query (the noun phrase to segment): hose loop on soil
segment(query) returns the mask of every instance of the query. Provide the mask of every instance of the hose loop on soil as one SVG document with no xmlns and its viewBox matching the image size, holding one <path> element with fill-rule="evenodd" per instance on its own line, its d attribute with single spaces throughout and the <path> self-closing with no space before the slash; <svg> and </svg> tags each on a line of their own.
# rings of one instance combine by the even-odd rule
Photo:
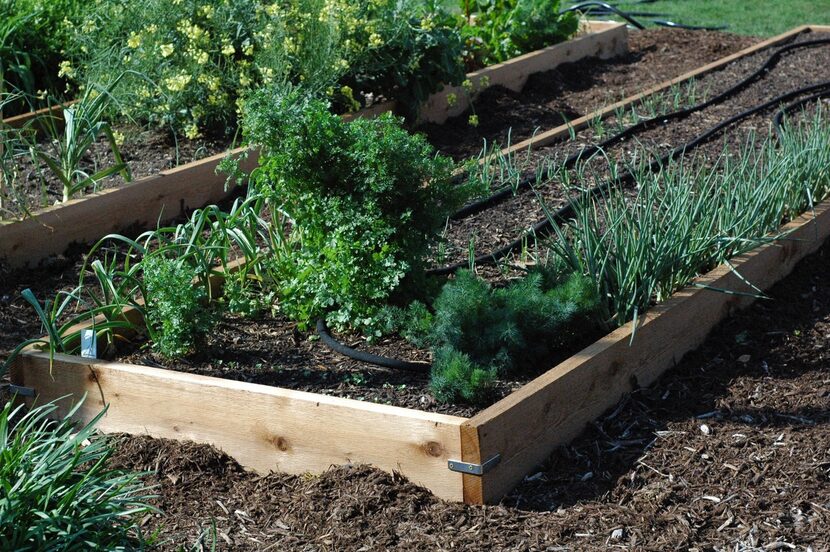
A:
<svg viewBox="0 0 830 552">
<path fill-rule="evenodd" d="M 333 350 L 351 359 L 370 364 L 392 369 L 409 371 L 422 372 L 428 371 L 431 366 L 427 363 L 404 361 L 357 350 L 338 341 L 331 335 L 324 319 L 321 318 L 317 320 L 316 327 L 317 332 L 324 344 Z"/>
<path fill-rule="evenodd" d="M 665 125 L 671 121 L 679 120 L 723 101 L 743 90 L 756 80 L 768 74 L 777 64 L 783 54 L 795 49 L 830 44 L 830 39 L 819 39 L 785 46 L 771 54 L 761 67 L 728 89 L 696 105 L 674 111 L 658 117 L 641 121 L 606 139 L 595 145 L 585 147 L 563 160 L 563 168 L 569 169 L 574 167 L 578 162 L 641 132 Z M 451 220 L 461 220 L 497 205 L 508 199 L 520 190 L 525 190 L 534 184 L 534 175 L 523 178 L 516 186 L 509 185 L 501 187 L 488 197 L 469 203 L 451 215 Z"/>
</svg>

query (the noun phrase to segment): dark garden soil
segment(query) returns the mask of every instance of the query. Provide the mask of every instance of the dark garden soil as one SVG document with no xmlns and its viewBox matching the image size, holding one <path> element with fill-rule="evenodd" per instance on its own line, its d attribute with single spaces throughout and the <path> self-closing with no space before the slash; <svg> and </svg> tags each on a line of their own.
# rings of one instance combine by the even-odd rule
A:
<svg viewBox="0 0 830 552">
<path fill-rule="evenodd" d="M 420 128 L 440 151 L 457 159 L 475 157 L 482 150 L 483 141 L 507 145 L 509 133 L 512 143 L 517 143 L 532 136 L 539 129 L 550 129 L 662 82 L 748 47 L 757 42 L 755 38 L 708 31 L 651 29 L 629 33 L 629 51 L 626 55 L 608 60 L 591 59 L 562 65 L 551 71 L 531 76 L 522 92 L 516 93 L 497 86 L 484 91 L 474 104 L 474 111 L 480 122 L 476 128 L 468 123 L 470 112 L 451 119 L 442 125 L 426 124 Z"/>
<path fill-rule="evenodd" d="M 147 482 L 156 485 L 156 505 L 166 513 L 145 518 L 144 530 L 159 531 L 160 549 L 172 550 L 201 541 L 210 550 L 210 526 L 215 522 L 217 550 L 594 550 L 705 551 L 830 550 L 830 330 L 830 244 L 798 265 L 793 274 L 770 291 L 771 300 L 761 301 L 717 327 L 707 342 L 651 387 L 634 392 L 587 429 L 574 443 L 555 452 L 542 469 L 531 475 L 498 506 L 474 507 L 444 502 L 400 477 L 363 466 L 334 467 L 320 476 L 254 475 L 246 472 L 227 456 L 208 446 L 119 435 L 113 464 L 121 468 L 158 470 Z"/>
<path fill-rule="evenodd" d="M 132 181 L 145 177 L 226 151 L 232 146 L 232 140 L 209 138 L 201 138 L 193 140 L 176 140 L 168 133 L 157 130 L 148 130 L 129 126 L 116 129 L 125 137 L 123 143 L 119 148 L 123 161 L 129 165 Z M 19 178 L 12 192 L 2 199 L 4 209 L 0 211 L 0 220 L 18 217 L 25 213 L 53 205 L 62 200 L 62 185 L 59 178 L 49 171 L 45 163 L 32 163 L 30 156 L 22 156 L 18 165 Z M 95 143 L 85 156 L 79 168 L 90 175 L 116 164 L 113 154 L 108 142 L 103 138 Z M 76 196 L 123 185 L 125 181 L 120 174 L 99 181 L 94 188 L 86 189 Z M 54 153 L 48 144 L 42 142 L 40 146 Z"/>
<path fill-rule="evenodd" d="M 774 69 L 738 94 L 689 116 L 641 133 L 634 138 L 606 149 L 604 155 L 597 155 L 587 167 L 586 175 L 606 176 L 608 169 L 607 159 L 623 162 L 642 154 L 643 147 L 649 152 L 664 153 L 691 140 L 723 120 L 792 90 L 828 80 L 829 74 L 825 71 L 816 71 L 817 67 L 830 67 L 830 44 L 791 51 L 785 55 Z M 466 261 L 471 241 L 475 245 L 477 255 L 483 255 L 515 240 L 528 228 L 546 216 L 542 201 L 551 210 L 564 205 L 568 198 L 565 185 L 558 178 L 533 190 L 527 190 L 490 209 L 464 219 L 451 221 L 445 232 L 446 241 L 440 264 Z M 572 140 L 565 140 L 528 153 L 517 153 L 516 164 L 527 174 L 534 174 L 537 167 L 566 157 L 619 131 L 633 122 L 629 115 L 624 121 L 612 116 L 597 127 L 591 126 L 577 133 Z M 711 164 L 721 156 L 725 149 L 733 154 L 743 151 L 750 139 L 756 146 L 762 144 L 769 131 L 771 118 L 777 108 L 772 108 L 739 123 L 695 150 L 692 155 Z M 770 55 L 770 50 L 765 50 L 730 64 L 723 69 L 696 79 L 695 86 L 699 93 L 712 97 L 736 83 L 762 65 Z M 804 33 L 793 42 L 830 38 L 827 33 Z M 687 106 L 682 104 L 669 110 Z"/>
</svg>

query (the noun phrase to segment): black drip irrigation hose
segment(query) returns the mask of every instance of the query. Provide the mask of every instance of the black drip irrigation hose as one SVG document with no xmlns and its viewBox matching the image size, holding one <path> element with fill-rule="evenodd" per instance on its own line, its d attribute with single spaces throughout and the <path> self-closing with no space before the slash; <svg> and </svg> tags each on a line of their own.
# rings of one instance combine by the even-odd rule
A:
<svg viewBox="0 0 830 552">
<path fill-rule="evenodd" d="M 615 15 L 623 19 L 639 30 L 645 29 L 645 25 L 634 17 L 643 17 L 650 18 L 652 23 L 659 26 L 671 28 L 676 28 L 688 30 L 723 30 L 728 29 L 730 25 L 719 25 L 715 26 L 699 25 L 690 25 L 656 18 L 665 17 L 666 14 L 653 13 L 647 12 L 637 12 L 625 11 L 614 5 L 598 1 L 588 1 L 570 7 L 560 11 L 560 13 L 566 13 L 574 11 L 578 11 L 587 15 L 606 16 L 610 16 Z M 655 0 L 635 2 L 637 4 L 651 3 Z"/>
<path fill-rule="evenodd" d="M 822 99 L 830 97 L 830 90 L 823 91 L 792 103 L 781 109 L 776 113 L 773 119 L 773 130 L 779 143 L 782 139 L 783 135 L 781 128 L 783 125 L 783 120 L 785 116 L 809 103 Z"/>
<path fill-rule="evenodd" d="M 351 359 L 370 364 L 398 370 L 422 372 L 430 369 L 429 363 L 423 363 L 404 361 L 357 350 L 338 341 L 332 336 L 323 318 L 317 320 L 316 327 L 317 332 L 323 343 L 333 350 Z"/>
<path fill-rule="evenodd" d="M 755 71 L 728 89 L 709 99 L 690 107 L 682 109 L 654 118 L 641 121 L 610 137 L 595 145 L 586 147 L 571 155 L 563 161 L 562 168 L 569 169 L 576 165 L 579 161 L 641 132 L 664 125 L 670 121 L 678 120 L 725 100 L 744 89 L 774 68 L 780 60 L 782 55 L 792 50 L 807 47 L 830 44 L 830 39 L 821 39 L 788 45 L 777 50 Z M 500 188 L 486 198 L 469 203 L 450 216 L 451 220 L 460 220 L 490 208 L 512 197 L 516 192 L 530 188 L 534 182 L 534 176 L 529 176 L 522 179 L 515 186 L 507 185 Z"/>
<path fill-rule="evenodd" d="M 724 129 L 742 120 L 776 105 L 790 100 L 795 97 L 818 90 L 830 93 L 830 80 L 789 92 L 765 103 L 740 113 L 723 121 L 684 145 L 674 148 L 667 154 L 649 164 L 648 170 L 652 171 L 656 170 L 685 152 L 690 151 L 709 140 Z M 520 249 L 530 240 L 546 234 L 553 229 L 553 222 L 564 223 L 574 212 L 573 202 L 569 201 L 566 205 L 551 213 L 549 217 L 540 220 L 536 223 L 519 238 L 496 250 L 475 258 L 474 264 L 492 264 L 506 257 L 513 252 Z M 634 176 L 630 171 L 626 171 L 614 180 L 605 181 L 586 192 L 592 195 L 599 195 L 607 191 L 612 184 L 627 184 L 634 180 Z M 428 270 L 427 274 L 434 276 L 440 276 L 452 274 L 458 270 L 469 266 L 469 260 L 442 267 Z"/>
<path fill-rule="evenodd" d="M 788 92 L 774 99 L 749 109 L 722 122 L 697 137 L 683 146 L 674 149 L 668 154 L 650 164 L 648 169 L 653 170 L 663 165 L 670 159 L 683 152 L 691 150 L 708 140 L 726 127 L 752 115 L 798 96 L 824 88 L 821 92 L 799 100 L 779 109 L 773 119 L 773 126 L 776 136 L 780 142 L 783 119 L 786 115 L 810 102 L 826 97 L 830 97 L 830 80 L 821 83 Z M 387 368 L 423 372 L 428 370 L 432 367 L 426 363 L 415 363 L 359 351 L 340 343 L 332 337 L 323 319 L 318 319 L 317 324 L 317 330 L 322 342 L 335 351 L 351 359 Z M 564 210 L 573 209 L 571 202 L 552 216 L 562 219 L 566 216 Z M 593 189 L 598 191 L 599 186 Z M 540 226 L 541 222 L 533 227 Z M 629 172 L 628 177 L 633 178 Z"/>
<path fill-rule="evenodd" d="M 659 26 L 671 28 L 676 28 L 688 30 L 698 30 L 719 31 L 728 29 L 729 25 L 710 26 L 700 25 L 692 25 L 659 19 L 652 19 L 652 23 Z M 660 16 L 655 14 L 658 18 Z"/>
<path fill-rule="evenodd" d="M 603 141 L 596 145 L 585 148 L 567 158 L 563 163 L 563 168 L 569 169 L 581 160 L 643 131 L 665 125 L 670 121 L 678 120 L 728 99 L 768 73 L 775 67 L 785 53 L 797 49 L 830 44 L 830 39 L 819 39 L 784 46 L 772 53 L 761 67 L 725 91 L 701 103 L 658 117 L 642 121 Z M 532 176 L 520 181 L 516 187 L 505 186 L 487 198 L 467 205 L 451 216 L 454 221 L 493 207 L 511 197 L 518 191 L 531 187 L 534 181 Z M 475 264 L 486 264 L 496 262 L 522 246 L 540 232 L 550 228 L 550 221 L 543 219 L 536 223 L 519 238 L 495 251 L 475 257 Z M 469 261 L 427 270 L 427 274 L 436 276 L 447 275 L 469 265 Z M 748 110 L 722 123 L 710 131 L 713 135 L 726 126 L 754 114 L 753 110 Z M 669 155 L 673 158 L 685 151 L 699 145 L 696 139 L 672 151 Z M 555 218 L 562 219 L 572 213 L 572 207 L 570 202 L 554 213 Z M 609 181 L 595 187 L 588 193 L 597 194 L 606 191 L 613 181 Z M 613 182 L 624 183 L 629 182 L 633 176 L 627 172 Z M 809 87 L 797 91 L 796 96 L 816 90 Z M 778 97 L 772 103 L 784 101 L 790 98 Z M 654 162 L 658 163 L 669 161 L 668 156 Z M 768 105 L 758 110 L 769 109 Z"/>
</svg>

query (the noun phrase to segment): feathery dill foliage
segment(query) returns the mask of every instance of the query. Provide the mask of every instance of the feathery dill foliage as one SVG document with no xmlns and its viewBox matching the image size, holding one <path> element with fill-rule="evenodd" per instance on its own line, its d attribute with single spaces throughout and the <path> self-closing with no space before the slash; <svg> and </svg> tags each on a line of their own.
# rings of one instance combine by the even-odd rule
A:
<svg viewBox="0 0 830 552">
<path fill-rule="evenodd" d="M 327 104 L 295 92 L 285 93 L 266 88 L 252 95 L 245 105 L 245 135 L 250 144 L 261 146 L 260 166 L 251 177 L 255 190 L 270 200 L 272 212 L 283 212 L 291 221 L 291 241 L 297 245 L 290 256 L 278 257 L 270 265 L 274 281 L 280 287 L 282 311 L 305 324 L 320 315 L 337 328 L 349 325 L 369 331 L 378 329 L 378 313 L 391 294 L 422 273 L 430 245 L 436 241 L 447 218 L 469 195 L 468 187 L 451 185 L 452 160 L 437 154 L 422 136 L 409 134 L 392 115 L 344 123 L 341 118 L 331 114 Z"/>
<path fill-rule="evenodd" d="M 551 286 L 547 281 L 551 278 L 540 270 L 531 272 L 523 279 L 496 289 L 467 270 L 459 272 L 454 280 L 446 284 L 434 305 L 435 313 L 429 339 L 436 350 L 430 383 L 437 398 L 443 401 L 483 402 L 488 398 L 492 384 L 498 376 L 537 369 L 546 363 L 556 351 L 566 347 L 594 327 L 593 317 L 598 301 L 591 280 L 575 273 Z"/>
<path fill-rule="evenodd" d="M 81 403 L 56 423 L 47 418 L 56 414 L 57 405 L 53 403 L 37 406 L 27 411 L 21 406 L 15 407 L 9 401 L 0 411 L 0 549 L 20 551 L 56 551 L 125 550 L 138 548 L 136 520 L 142 515 L 154 509 L 146 504 L 150 497 L 138 474 L 109 469 L 107 463 L 113 452 L 113 446 L 100 436 L 93 437 L 95 425 L 105 411 L 79 429 L 69 420 Z"/>
<path fill-rule="evenodd" d="M 145 310 L 146 321 L 151 327 L 154 348 L 165 356 L 174 358 L 184 356 L 193 351 L 215 325 L 216 315 L 207 307 L 208 295 L 204 287 L 193 283 L 196 270 L 181 259 L 174 260 L 155 253 L 142 259 L 144 292 L 147 299 Z"/>
<path fill-rule="evenodd" d="M 769 139 L 757 150 L 754 135 L 736 157 L 724 153 L 712 168 L 694 159 L 677 160 L 656 172 L 641 169 L 636 173 L 637 195 L 632 201 L 617 186 L 601 197 L 586 194 L 577 202 L 573 220 L 563 227 L 552 221 L 557 234 L 550 246 L 559 259 L 576 272 L 589 275 L 595 284 L 597 295 L 606 299 L 601 302 L 601 317 L 621 325 L 635 318 L 655 302 L 662 302 L 698 275 L 762 244 L 787 237 L 776 234 L 780 226 L 827 197 L 830 190 L 830 131 L 826 116 L 819 109 L 815 116 L 785 129 L 778 143 Z"/>
</svg>

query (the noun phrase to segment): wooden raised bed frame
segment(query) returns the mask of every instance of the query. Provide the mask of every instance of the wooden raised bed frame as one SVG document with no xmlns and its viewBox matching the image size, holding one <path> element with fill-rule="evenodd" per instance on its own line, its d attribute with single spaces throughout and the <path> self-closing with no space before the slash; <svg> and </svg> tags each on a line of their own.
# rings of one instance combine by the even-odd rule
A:
<svg viewBox="0 0 830 552">
<path fill-rule="evenodd" d="M 225 176 L 216 174 L 216 166 L 228 154 L 222 153 L 114 188 L 91 194 L 35 212 L 33 216 L 17 221 L 0 221 L 0 260 L 13 267 L 35 264 L 51 255 L 62 254 L 71 244 L 94 242 L 106 234 L 130 228 L 146 229 L 169 222 L 190 210 L 221 201 L 229 196 L 230 190 L 225 189 Z M 567 42 L 524 55 L 513 60 L 472 73 L 468 77 L 477 84 L 484 75 L 488 76 L 491 85 L 501 84 L 512 89 L 520 89 L 531 73 L 555 68 L 558 64 L 594 55 L 607 58 L 627 51 L 627 33 L 624 24 L 603 22 L 588 22 L 589 33 Z M 448 110 L 457 109 L 468 99 L 459 93 L 459 103 L 452 109 L 447 103 L 445 90 L 427 101 L 420 113 L 428 120 L 446 120 Z M 385 102 L 344 118 L 349 120 L 359 117 L 371 117 L 394 109 L 394 102 Z M 6 119 L 5 124 L 18 127 L 51 110 L 46 109 Z M 257 152 L 252 150 L 242 168 L 249 171 L 257 165 Z M 228 153 L 240 155 L 245 150 L 237 149 Z"/>
<path fill-rule="evenodd" d="M 364 463 L 399 472 L 443 498 L 477 504 L 496 502 L 559 445 L 566 444 L 635 385 L 647 386 L 699 344 L 720 320 L 753 301 L 744 279 L 765 290 L 790 273 L 798 261 L 818 249 L 830 234 L 830 200 L 780 229 L 788 236 L 730 261 L 740 278 L 727 266 L 718 267 L 642 316 L 635 329 L 633 322 L 619 328 L 470 419 L 147 367 L 58 355 L 51 364 L 47 353 L 28 351 L 18 357 L 11 370 L 11 382 L 29 402 L 62 399 L 61 415 L 84 394 L 88 397 L 76 417 L 89 421 L 105 404 L 110 407 L 98 426 L 105 432 L 127 432 L 210 443 L 234 456 L 241 464 L 260 472 L 275 470 L 291 473 L 319 472 L 334 464 Z M 732 294 L 710 291 L 699 286 L 739 292 Z M 480 471 L 481 475 L 469 475 L 450 469 Z"/>
</svg>

